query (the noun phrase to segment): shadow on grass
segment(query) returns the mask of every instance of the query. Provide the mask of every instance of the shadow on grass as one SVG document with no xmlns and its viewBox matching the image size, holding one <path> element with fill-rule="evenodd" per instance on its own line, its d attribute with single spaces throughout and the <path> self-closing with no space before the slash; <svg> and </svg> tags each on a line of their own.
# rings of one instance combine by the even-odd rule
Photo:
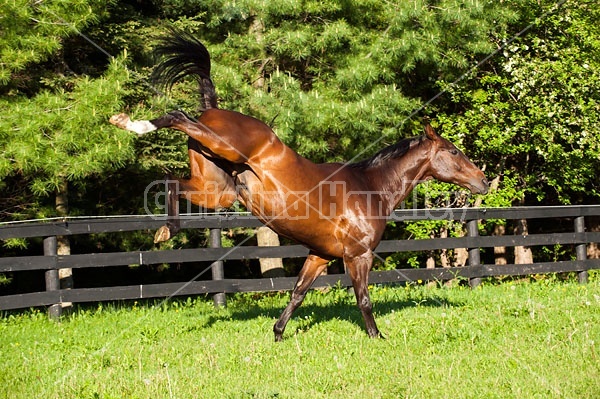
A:
<svg viewBox="0 0 600 399">
<path fill-rule="evenodd" d="M 301 320 L 301 325 L 296 329 L 306 331 L 318 324 L 334 320 L 346 320 L 364 329 L 364 320 L 352 294 L 331 304 L 320 304 L 312 298 L 307 299 L 293 314 L 289 322 Z M 252 303 L 252 299 L 247 299 L 241 304 L 236 304 L 221 315 L 211 315 L 203 321 L 202 328 L 210 328 L 215 322 L 232 320 L 241 321 L 252 320 L 261 317 L 271 318 L 275 322 L 284 310 L 285 306 L 268 306 L 258 303 Z M 376 320 L 388 314 L 398 312 L 408 308 L 425 307 L 432 307 L 447 308 L 460 307 L 465 304 L 461 301 L 451 300 L 435 295 L 418 300 L 408 299 L 395 299 L 389 298 L 377 300 L 373 300 L 373 312 Z M 328 294 L 324 294 L 323 302 L 331 301 L 331 299 L 326 299 Z M 287 298 L 289 299 L 289 292 Z"/>
<path fill-rule="evenodd" d="M 293 314 L 286 335 L 293 334 L 293 331 L 308 331 L 316 325 L 335 320 L 343 320 L 353 324 L 364 330 L 364 321 L 353 294 L 349 294 L 346 289 L 334 288 L 326 292 L 312 291 L 304 302 Z M 283 311 L 290 298 L 290 292 L 279 292 L 275 293 L 237 294 L 228 298 L 229 306 L 223 311 L 209 312 L 196 320 L 194 329 L 209 329 L 217 322 L 236 321 L 248 321 L 260 318 L 272 319 L 274 324 Z M 400 312 L 405 309 L 421 307 L 450 308 L 465 306 L 463 301 L 446 298 L 433 292 L 419 291 L 406 294 L 372 295 L 373 310 L 376 321 L 388 314 Z M 107 310 L 119 311 L 125 309 L 159 308 L 172 309 L 173 303 L 179 303 L 178 308 L 194 307 L 195 299 L 172 299 L 168 301 L 155 299 L 114 301 L 98 303 L 77 303 L 73 310 L 65 315 L 62 320 L 67 321 L 79 315 L 102 313 Z M 39 309 L 22 309 L 0 313 L 0 317 L 34 314 L 46 318 L 46 311 Z M 202 295 L 197 298 L 206 304 L 206 300 L 210 301 L 210 295 Z"/>
</svg>

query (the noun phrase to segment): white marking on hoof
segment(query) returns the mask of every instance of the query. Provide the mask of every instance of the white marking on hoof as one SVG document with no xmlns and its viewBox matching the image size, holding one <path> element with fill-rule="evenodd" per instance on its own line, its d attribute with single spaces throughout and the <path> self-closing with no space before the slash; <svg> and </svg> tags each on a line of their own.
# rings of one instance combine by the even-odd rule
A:
<svg viewBox="0 0 600 399">
<path fill-rule="evenodd" d="M 143 120 L 133 121 L 129 120 L 126 125 L 126 129 L 135 133 L 139 136 L 142 136 L 143 134 L 157 130 L 157 127 L 150 122 L 151 121 Z"/>
<path fill-rule="evenodd" d="M 124 114 L 118 114 L 110 118 L 109 122 L 120 128 L 136 133 L 138 136 L 142 136 L 143 134 L 157 130 L 157 127 L 147 120 L 132 121 L 128 115 Z"/>
<path fill-rule="evenodd" d="M 130 119 L 128 115 L 124 113 L 120 113 L 122 114 L 117 114 L 112 116 L 109 120 L 110 123 L 120 128 L 125 129 L 126 124 Z"/>
</svg>

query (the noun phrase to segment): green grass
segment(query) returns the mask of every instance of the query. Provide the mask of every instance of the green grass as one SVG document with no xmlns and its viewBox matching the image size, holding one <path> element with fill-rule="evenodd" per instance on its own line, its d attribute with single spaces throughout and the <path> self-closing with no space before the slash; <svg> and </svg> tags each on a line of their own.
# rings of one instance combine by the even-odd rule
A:
<svg viewBox="0 0 600 399">
<path fill-rule="evenodd" d="M 352 297 L 343 289 L 310 292 L 304 304 L 289 324 L 282 343 L 273 342 L 272 325 L 287 302 L 288 294 L 256 295 L 239 295 L 228 298 L 228 309 L 214 309 L 210 300 L 202 298 L 171 302 L 165 305 L 137 304 L 80 307 L 60 323 L 52 322 L 40 311 L 5 314 L 0 320 L 0 397 L 15 398 L 330 398 L 597 398 L 600 391 L 600 276 L 595 274 L 588 285 L 579 285 L 572 281 L 563 282 L 550 278 L 532 283 L 489 284 L 479 288 L 375 287 L 371 289 L 378 324 L 386 340 L 369 339 L 364 331 L 362 319 Z"/>
</svg>

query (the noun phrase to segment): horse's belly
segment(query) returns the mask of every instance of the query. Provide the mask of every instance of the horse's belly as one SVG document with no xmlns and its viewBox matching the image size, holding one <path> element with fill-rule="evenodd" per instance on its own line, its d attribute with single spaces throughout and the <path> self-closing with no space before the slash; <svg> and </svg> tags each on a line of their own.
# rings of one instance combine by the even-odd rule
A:
<svg viewBox="0 0 600 399">
<path fill-rule="evenodd" d="M 339 258 L 343 257 L 344 249 L 343 243 L 338 240 L 329 226 L 309 220 L 288 220 L 275 218 L 268 221 L 268 225 L 276 232 L 281 235 L 297 242 L 323 257 Z"/>
<path fill-rule="evenodd" d="M 338 214 L 339 210 L 335 202 L 328 203 L 324 208 L 322 195 L 319 190 L 294 191 L 286 186 L 284 191 L 280 185 L 273 184 L 269 179 L 265 185 L 252 170 L 246 170 L 236 175 L 236 184 L 239 198 L 250 212 L 274 231 L 303 245 L 322 256 L 333 257 L 342 257 L 344 252 L 344 245 L 340 239 L 339 228 L 340 222 Z"/>
</svg>

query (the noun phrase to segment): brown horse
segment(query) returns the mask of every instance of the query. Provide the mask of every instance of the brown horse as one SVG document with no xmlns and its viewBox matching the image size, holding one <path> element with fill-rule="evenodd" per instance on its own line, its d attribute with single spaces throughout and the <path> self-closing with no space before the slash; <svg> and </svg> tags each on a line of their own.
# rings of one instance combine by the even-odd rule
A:
<svg viewBox="0 0 600 399">
<path fill-rule="evenodd" d="M 454 145 L 440 136 L 427 123 L 424 136 L 404 140 L 382 150 L 369 159 L 351 164 L 334 163 L 316 164 L 302 157 L 279 140 L 270 127 L 256 119 L 239 113 L 216 108 L 215 91 L 209 76 L 210 64 L 206 48 L 192 37 L 177 32 L 159 48 L 161 53 L 169 57 L 156 69 L 172 81 L 189 74 L 198 74 L 205 110 L 197 121 L 176 110 L 151 121 L 133 121 L 125 114 L 114 115 L 110 121 L 118 127 L 140 134 L 167 127 L 187 133 L 192 177 L 188 180 L 178 179 L 180 193 L 176 192 L 176 185 L 170 186 L 170 198 L 180 195 L 205 208 L 229 207 L 237 199 L 258 218 L 279 234 L 290 238 L 308 247 L 310 252 L 300 272 L 289 303 L 274 326 L 275 341 L 280 341 L 287 323 L 295 309 L 301 304 L 309 288 L 333 258 L 342 258 L 351 278 L 358 303 L 370 338 L 381 336 L 373 316 L 368 290 L 368 273 L 372 265 L 373 251 L 380 241 L 390 214 L 418 183 L 433 178 L 465 187 L 475 193 L 487 193 L 488 183 L 483 173 Z M 169 204 L 170 223 L 157 233 L 159 239 L 167 239 L 178 230 L 174 207 Z"/>
</svg>

